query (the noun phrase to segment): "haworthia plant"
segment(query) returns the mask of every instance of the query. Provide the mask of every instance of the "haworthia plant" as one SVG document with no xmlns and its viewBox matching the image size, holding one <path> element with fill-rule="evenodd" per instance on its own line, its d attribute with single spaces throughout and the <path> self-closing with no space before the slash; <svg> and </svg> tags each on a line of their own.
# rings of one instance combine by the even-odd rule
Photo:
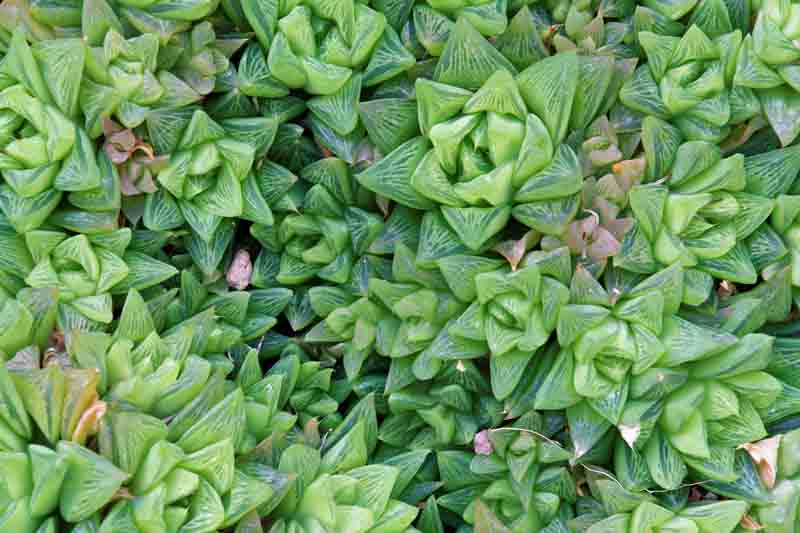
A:
<svg viewBox="0 0 800 533">
<path fill-rule="evenodd" d="M 797 370 L 800 292 L 800 8 L 795 0 L 293 0 L 12 0 L 0 7 L 0 528 L 19 533 L 740 533 L 751 530 L 788 533 L 798 528 L 797 451 L 800 381 Z"/>
</svg>

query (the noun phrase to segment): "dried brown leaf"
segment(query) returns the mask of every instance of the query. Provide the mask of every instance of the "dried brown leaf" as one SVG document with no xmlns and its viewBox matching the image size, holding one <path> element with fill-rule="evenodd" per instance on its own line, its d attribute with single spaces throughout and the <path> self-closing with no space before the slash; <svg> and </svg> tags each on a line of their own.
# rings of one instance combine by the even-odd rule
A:
<svg viewBox="0 0 800 533">
<path fill-rule="evenodd" d="M 774 488 L 777 475 L 777 466 L 779 447 L 780 449 L 781 436 L 777 435 L 754 443 L 747 443 L 740 446 L 740 448 L 745 449 L 751 457 L 758 469 L 760 477 L 768 489 Z"/>
<path fill-rule="evenodd" d="M 536 231 L 531 230 L 518 240 L 510 240 L 504 241 L 496 245 L 493 250 L 506 258 L 510 265 L 512 270 L 516 270 L 525 253 L 539 240 L 540 236 Z"/>
</svg>

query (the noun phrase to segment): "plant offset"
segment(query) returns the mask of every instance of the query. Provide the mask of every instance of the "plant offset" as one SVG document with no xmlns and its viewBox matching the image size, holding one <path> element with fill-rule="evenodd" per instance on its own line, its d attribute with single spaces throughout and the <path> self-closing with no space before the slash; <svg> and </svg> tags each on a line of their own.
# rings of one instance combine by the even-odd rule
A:
<svg viewBox="0 0 800 533">
<path fill-rule="evenodd" d="M 800 4 L 785 0 L 436 0 L 4 0 L 0 10 L 0 531 L 15 533 L 800 533 Z"/>
</svg>

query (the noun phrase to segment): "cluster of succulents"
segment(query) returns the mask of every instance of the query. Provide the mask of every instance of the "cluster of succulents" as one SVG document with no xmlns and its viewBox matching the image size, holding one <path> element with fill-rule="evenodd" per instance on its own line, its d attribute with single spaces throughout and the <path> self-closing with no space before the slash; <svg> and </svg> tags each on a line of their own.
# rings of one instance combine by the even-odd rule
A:
<svg viewBox="0 0 800 533">
<path fill-rule="evenodd" d="M 800 4 L 792 0 L 427 0 L 411 1 L 299 0 L 288 2 L 241 0 L 7 0 L 0 7 L 0 527 L 11 533 L 724 533 L 800 531 L 800 146 Z"/>
</svg>

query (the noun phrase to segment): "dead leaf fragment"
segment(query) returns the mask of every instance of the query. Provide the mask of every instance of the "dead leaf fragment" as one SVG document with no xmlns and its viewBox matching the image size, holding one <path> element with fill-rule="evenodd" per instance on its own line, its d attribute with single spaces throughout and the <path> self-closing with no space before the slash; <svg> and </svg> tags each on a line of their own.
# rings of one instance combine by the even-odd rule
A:
<svg viewBox="0 0 800 533">
<path fill-rule="evenodd" d="M 778 435 L 753 443 L 747 443 L 740 446 L 741 449 L 745 449 L 751 457 L 758 469 L 761 478 L 767 488 L 771 490 L 775 485 L 777 473 L 777 467 L 778 453 L 782 436 Z"/>
</svg>

